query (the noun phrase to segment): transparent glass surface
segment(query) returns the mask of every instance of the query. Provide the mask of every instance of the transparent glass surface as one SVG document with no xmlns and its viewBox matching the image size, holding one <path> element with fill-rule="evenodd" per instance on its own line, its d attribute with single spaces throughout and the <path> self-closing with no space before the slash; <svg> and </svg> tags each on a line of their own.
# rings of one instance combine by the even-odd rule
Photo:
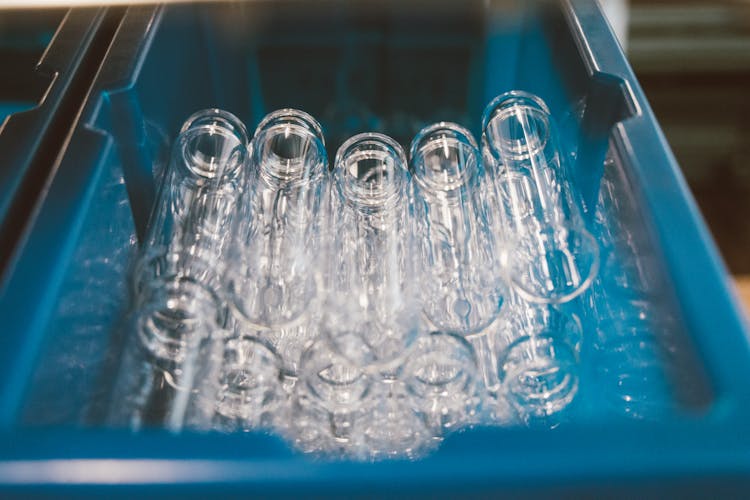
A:
<svg viewBox="0 0 750 500">
<path fill-rule="evenodd" d="M 234 312 L 250 324 L 263 329 L 287 327 L 301 320 L 318 291 L 315 272 L 320 257 L 321 229 L 326 227 L 320 207 L 327 184 L 328 164 L 320 126 L 312 117 L 298 110 L 284 109 L 269 114 L 260 122 L 252 141 L 251 166 L 244 181 L 246 194 L 242 201 L 234 230 L 232 248 L 225 282 Z"/>
<path fill-rule="evenodd" d="M 425 293 L 422 299 L 425 314 L 436 328 L 471 335 L 480 332 L 497 318 L 507 290 L 501 271 L 501 249 L 496 240 L 486 214 L 486 201 L 479 187 L 484 173 L 478 148 L 470 132 L 457 124 L 442 122 L 425 128 L 412 140 L 411 161 L 415 198 L 415 208 L 420 270 L 420 283 Z"/>
<path fill-rule="evenodd" d="M 309 346 L 303 354 L 300 373 L 301 377 L 293 395 L 292 415 L 287 433 L 291 440 L 302 450 L 308 452 L 357 454 L 359 450 L 358 424 L 373 403 L 373 394 L 372 389 L 376 379 L 371 373 L 339 354 L 323 337 Z"/>
<path fill-rule="evenodd" d="M 418 334 L 420 318 L 416 292 L 416 261 L 409 175 L 403 148 L 387 136 L 372 133 L 354 136 L 340 147 L 336 157 L 330 214 L 333 239 L 327 277 L 327 297 L 321 330 L 342 354 L 362 366 L 378 366 L 397 361 Z M 363 350 L 359 344 L 366 344 L 370 349 Z"/>
<path fill-rule="evenodd" d="M 225 320 L 225 307 L 220 297 L 220 272 L 227 248 L 227 230 L 233 223 L 235 204 L 240 187 L 238 181 L 246 162 L 246 135 L 243 123 L 229 113 L 214 108 L 195 113 L 184 123 L 173 150 L 172 163 L 166 172 L 149 224 L 147 236 L 134 270 L 133 327 L 119 375 L 115 392 L 121 391 L 122 398 L 114 398 L 111 413 L 114 422 L 125 421 L 137 428 L 146 425 L 164 425 L 179 430 L 184 424 L 196 374 L 204 360 L 202 345 L 219 332 Z"/>
<path fill-rule="evenodd" d="M 575 398 L 578 390 L 580 375 L 580 353 L 583 336 L 581 324 L 577 317 L 558 310 L 551 306 L 529 303 L 516 296 L 509 302 L 505 319 L 497 325 L 495 341 L 498 376 L 501 386 L 501 393 L 515 410 L 523 422 L 533 419 L 548 419 L 563 411 Z"/>
<path fill-rule="evenodd" d="M 107 419 L 110 423 L 138 429 L 152 427 L 166 427 L 172 430 L 180 430 L 185 426 L 198 373 L 212 343 L 211 336 L 217 333 L 215 298 L 199 285 L 171 281 L 154 291 L 131 315 L 131 319 L 126 325 L 126 343 L 112 397 Z"/>
<path fill-rule="evenodd" d="M 214 356 L 204 359 L 202 371 L 196 387 L 190 423 L 192 427 L 213 429 L 223 431 L 245 431 L 271 428 L 276 420 L 282 420 L 285 415 L 286 396 L 282 383 L 282 359 L 271 346 L 258 337 L 236 335 L 236 330 L 230 330 L 229 338 L 215 340 Z"/>
<path fill-rule="evenodd" d="M 498 236 L 504 238 L 508 246 L 507 265 L 510 278 L 517 292 L 529 300 L 544 303 L 564 303 L 581 294 L 591 283 L 599 268 L 599 250 L 596 240 L 586 228 L 580 213 L 578 194 L 572 182 L 563 152 L 560 148 L 549 110 L 540 98 L 522 91 L 512 91 L 496 97 L 486 108 L 483 117 L 483 146 L 486 160 L 497 197 L 493 209 L 499 212 L 496 224 Z"/>
<path fill-rule="evenodd" d="M 416 408 L 435 437 L 440 437 L 449 432 L 460 429 L 479 420 L 479 410 L 484 394 L 478 371 L 478 362 L 473 347 L 459 335 L 434 332 L 419 338 L 413 351 L 404 364 L 405 380 Z"/>
<path fill-rule="evenodd" d="M 243 122 L 229 113 L 215 108 L 196 112 L 184 124 L 173 148 L 171 164 L 164 174 L 148 226 L 147 233 L 134 274 L 135 302 L 139 301 L 144 290 L 180 276 L 191 276 L 215 290 L 220 288 L 221 269 L 215 265 L 223 263 L 229 240 L 228 234 L 233 224 L 235 213 L 234 208 L 239 200 L 241 189 L 240 181 L 247 161 L 247 135 Z"/>
<path fill-rule="evenodd" d="M 328 163 L 321 127 L 314 118 L 300 110 L 282 109 L 267 115 L 259 124 L 252 140 L 250 167 L 243 181 L 245 194 L 239 206 L 223 284 L 230 303 L 230 312 L 244 335 L 258 336 L 271 344 L 281 356 L 286 372 L 291 376 L 296 376 L 299 359 L 306 340 L 312 340 L 316 334 L 317 315 L 320 308 L 320 276 L 327 224 L 326 213 L 322 208 L 328 187 Z"/>
</svg>

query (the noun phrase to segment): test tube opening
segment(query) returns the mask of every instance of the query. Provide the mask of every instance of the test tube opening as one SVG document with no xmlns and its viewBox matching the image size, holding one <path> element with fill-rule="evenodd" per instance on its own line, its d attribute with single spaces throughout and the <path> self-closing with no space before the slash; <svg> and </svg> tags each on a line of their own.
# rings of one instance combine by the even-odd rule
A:
<svg viewBox="0 0 750 500">
<path fill-rule="evenodd" d="M 550 124 L 549 120 L 550 112 L 545 103 L 538 97 L 532 94 L 521 91 L 510 91 L 495 98 L 485 109 L 482 120 L 482 128 L 492 155 L 497 159 L 508 158 L 518 160 L 542 153 L 550 138 Z"/>
<path fill-rule="evenodd" d="M 499 361 L 499 377 L 514 405 L 534 416 L 548 416 L 563 410 L 574 398 L 578 389 L 578 373 L 579 369 L 577 356 L 573 347 L 553 333 L 526 336 L 518 340 Z"/>
<path fill-rule="evenodd" d="M 536 417 L 548 416 L 561 411 L 575 398 L 578 389 L 579 371 L 579 358 L 582 340 L 582 326 L 578 317 L 547 306 L 534 306 L 516 309 L 496 339 L 499 344 L 497 366 L 499 379 L 512 404 L 529 416 Z"/>
<path fill-rule="evenodd" d="M 245 160 L 246 148 L 248 141 L 247 133 L 244 125 L 237 117 L 225 111 L 217 109 L 207 109 L 195 113 L 185 121 L 178 138 L 179 144 L 177 150 L 181 156 L 181 164 L 185 166 L 192 176 L 198 179 L 211 180 L 218 180 L 228 177 L 233 177 Z"/>
<path fill-rule="evenodd" d="M 268 345 L 257 337 L 243 335 L 227 341 L 223 351 L 223 361 L 218 381 L 218 391 L 215 408 L 216 413 L 230 419 L 240 419 L 254 426 L 265 425 L 264 419 L 268 413 L 277 408 L 281 401 L 281 360 L 278 354 Z"/>
<path fill-rule="evenodd" d="M 381 134 L 372 133 L 356 135 L 344 143 L 339 149 L 336 156 L 335 178 L 341 195 L 347 201 L 357 206 L 386 208 L 399 200 L 404 192 L 407 180 L 405 153 L 399 144 L 389 137 Z"/>
<path fill-rule="evenodd" d="M 419 187 L 429 192 L 436 191 L 451 191 L 469 184 L 477 175 L 479 153 L 476 142 L 468 130 L 454 123 L 441 122 L 422 129 L 414 139 L 410 148 L 411 166 L 414 177 Z"/>
<path fill-rule="evenodd" d="M 310 115 L 300 110 L 285 108 L 268 114 L 258 125 L 253 139 L 255 162 L 262 173 L 284 181 L 304 181 L 321 173 L 326 165 L 323 133 L 320 124 Z"/>
<path fill-rule="evenodd" d="M 478 361 L 473 347 L 460 335 L 441 332 L 433 332 L 419 340 L 405 368 L 408 372 L 407 384 L 421 412 L 432 415 L 427 420 L 439 420 L 439 427 L 457 427 L 459 422 L 472 418 L 479 401 L 478 376 Z"/>
<path fill-rule="evenodd" d="M 302 390 L 330 412 L 343 410 L 350 411 L 358 410 L 360 405 L 369 396 L 372 380 L 369 374 L 339 354 L 322 338 L 310 345 L 303 354 L 300 363 L 301 376 L 304 382 Z"/>
</svg>

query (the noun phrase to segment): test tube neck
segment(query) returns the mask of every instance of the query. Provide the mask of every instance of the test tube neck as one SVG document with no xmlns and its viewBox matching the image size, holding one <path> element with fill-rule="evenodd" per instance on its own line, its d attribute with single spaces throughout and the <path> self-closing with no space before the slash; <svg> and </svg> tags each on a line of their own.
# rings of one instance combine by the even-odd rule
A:
<svg viewBox="0 0 750 500">
<path fill-rule="evenodd" d="M 538 96 L 522 91 L 510 91 L 495 98 L 485 109 L 482 119 L 483 137 L 493 157 L 500 160 L 523 160 L 542 152 L 549 141 L 550 135 L 550 110 Z"/>
<path fill-rule="evenodd" d="M 442 122 L 424 128 L 417 135 L 413 141 L 410 149 L 411 165 L 413 176 L 418 187 L 426 193 L 444 193 L 451 192 L 466 186 L 470 186 L 478 174 L 480 156 L 476 142 L 468 130 L 455 123 Z"/>
<path fill-rule="evenodd" d="M 286 108 L 269 113 L 259 124 L 252 141 L 254 161 L 262 176 L 271 180 L 292 183 L 305 181 L 322 173 L 327 164 L 324 138 L 320 124 L 310 115 L 300 110 Z"/>
<path fill-rule="evenodd" d="M 225 111 L 214 108 L 200 111 L 194 114 L 184 122 L 178 140 L 178 146 L 176 150 L 179 156 L 179 161 L 187 170 L 186 174 L 197 182 L 221 182 L 222 179 L 234 177 L 244 163 L 246 154 L 246 147 L 248 140 L 247 133 L 243 123 L 235 116 Z"/>
<path fill-rule="evenodd" d="M 339 194 L 347 203 L 359 209 L 376 212 L 394 207 L 403 201 L 408 180 L 407 162 L 403 148 L 391 138 L 382 134 L 366 133 L 354 136 L 345 142 L 339 149 L 336 156 L 334 175 Z"/>
</svg>

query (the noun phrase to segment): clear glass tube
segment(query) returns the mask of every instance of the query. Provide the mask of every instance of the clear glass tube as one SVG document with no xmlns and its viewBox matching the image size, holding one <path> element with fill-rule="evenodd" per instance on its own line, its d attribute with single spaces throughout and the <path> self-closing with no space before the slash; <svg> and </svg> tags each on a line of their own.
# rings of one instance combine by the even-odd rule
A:
<svg viewBox="0 0 750 500">
<path fill-rule="evenodd" d="M 297 423 L 296 433 L 302 436 L 310 431 L 298 426 L 313 417 L 328 427 L 326 435 L 331 439 L 323 439 L 316 445 L 329 452 L 334 441 L 343 450 L 350 450 L 356 447 L 356 438 L 353 433 L 355 428 L 355 422 L 360 418 L 372 399 L 372 388 L 375 381 L 374 375 L 356 365 L 336 351 L 324 338 L 319 338 L 307 347 L 300 360 L 300 380 L 295 389 L 295 403 L 297 414 L 294 419 Z M 368 349 L 362 344 L 358 344 L 364 350 Z M 308 442 L 306 448 L 312 444 Z"/>
<path fill-rule="evenodd" d="M 415 401 L 398 370 L 381 373 L 360 367 L 341 356 L 324 338 L 320 338 L 303 353 L 299 382 L 295 389 L 289 425 L 285 434 L 298 448 L 307 453 L 321 453 L 338 458 L 347 457 L 362 460 L 403 457 L 416 458 L 437 444 L 416 405 L 424 400 Z"/>
<path fill-rule="evenodd" d="M 246 163 L 246 135 L 243 124 L 233 115 L 216 108 L 195 113 L 184 124 L 174 146 L 171 161 L 164 175 L 133 276 L 134 291 L 133 334 L 117 383 L 113 420 L 137 427 L 144 425 L 166 425 L 173 429 L 182 428 L 189 413 L 194 379 L 208 356 L 205 348 L 211 337 L 220 334 L 224 321 L 224 308 L 219 297 L 219 276 L 227 241 L 226 234 L 233 221 L 233 211 L 240 188 L 238 180 Z"/>
<path fill-rule="evenodd" d="M 411 147 L 411 166 L 415 197 L 415 209 L 421 262 L 420 283 L 423 295 L 423 311 L 437 329 L 470 335 L 481 331 L 497 317 L 507 289 L 501 275 L 499 254 L 487 216 L 480 181 L 484 174 L 478 147 L 470 132 L 457 124 L 442 122 L 423 128 L 413 140 Z"/>
<path fill-rule="evenodd" d="M 135 271 L 134 282 L 135 306 L 143 320 L 138 322 L 138 335 L 143 346 L 154 355 L 177 361 L 183 360 L 201 339 L 187 334 L 192 323 L 204 322 L 207 297 L 213 302 L 215 325 L 219 328 L 223 323 L 223 306 L 219 297 L 221 267 L 228 240 L 226 235 L 233 222 L 234 210 L 240 188 L 238 181 L 246 163 L 246 133 L 240 120 L 225 111 L 210 109 L 193 114 L 184 124 L 173 148 L 172 161 L 164 176 Z"/>
<path fill-rule="evenodd" d="M 271 428 L 277 420 L 283 419 L 288 415 L 285 411 L 286 396 L 282 386 L 282 360 L 272 347 L 258 337 L 247 336 L 231 337 L 222 343 L 221 356 L 216 361 L 208 373 L 204 373 L 197 390 L 199 404 L 210 411 L 201 410 L 200 414 L 210 416 L 211 427 L 220 430 L 249 430 L 261 428 Z"/>
<path fill-rule="evenodd" d="M 325 201 L 329 183 L 328 163 L 321 127 L 315 119 L 306 113 L 293 109 L 281 109 L 268 114 L 259 124 L 251 143 L 251 168 L 243 182 L 245 194 L 239 208 L 240 215 L 234 228 L 227 272 L 224 280 L 233 318 L 233 336 L 256 337 L 270 344 L 280 357 L 285 376 L 293 381 L 297 377 L 300 356 L 306 344 L 316 337 L 318 317 L 321 286 L 320 280 L 322 245 L 326 240 Z"/>
<path fill-rule="evenodd" d="M 381 373 L 375 379 L 372 390 L 373 394 L 361 416 L 355 423 L 355 430 L 360 449 L 359 456 L 366 459 L 409 458 L 414 459 L 420 457 L 438 444 L 434 430 L 429 427 L 429 423 L 422 412 L 425 400 L 414 397 L 400 374 L 395 379 L 392 373 Z"/>
<path fill-rule="evenodd" d="M 304 453 L 320 455 L 327 455 L 342 454 L 342 448 L 347 449 L 348 441 L 337 440 L 331 429 L 330 416 L 327 410 L 309 399 L 305 394 L 301 396 L 292 398 L 290 408 L 290 418 L 286 427 L 276 429 L 280 434 L 298 450 Z"/>
<path fill-rule="evenodd" d="M 582 337 L 580 322 L 577 318 L 548 305 L 530 304 L 514 296 L 509 302 L 505 320 L 499 327 L 496 336 L 496 344 L 498 352 L 498 374 L 503 393 L 523 420 L 546 419 L 562 412 L 573 400 L 578 392 L 579 376 L 579 359 Z"/>
<path fill-rule="evenodd" d="M 560 148 L 549 110 L 539 97 L 520 91 L 512 91 L 496 97 L 486 108 L 483 117 L 483 147 L 487 167 L 491 168 L 500 216 L 496 228 L 499 235 L 505 237 L 508 246 L 507 265 L 510 279 L 515 289 L 527 300 L 543 303 L 564 303 L 579 295 L 590 285 L 599 268 L 599 250 L 596 241 L 586 228 L 580 212 L 575 188 L 571 181 L 564 155 Z"/>
<path fill-rule="evenodd" d="M 234 230 L 233 240 L 225 282 L 231 304 L 235 312 L 250 326 L 260 329 L 273 329 L 292 326 L 303 319 L 319 289 L 315 274 L 320 262 L 320 245 L 325 224 L 320 218 L 324 211 L 320 209 L 328 181 L 327 159 L 321 127 L 309 114 L 293 109 L 283 109 L 268 114 L 258 126 L 252 141 L 251 168 L 245 182 L 246 194 L 240 206 L 238 220 Z"/>
<path fill-rule="evenodd" d="M 334 240 L 329 261 L 326 307 L 321 329 L 336 348 L 359 366 L 380 368 L 399 359 L 417 335 L 419 326 L 419 305 L 416 301 L 415 261 L 413 220 L 409 193 L 410 183 L 403 149 L 392 139 L 381 134 L 370 133 L 353 136 L 339 148 L 336 157 L 330 212 Z M 369 346 L 368 350 L 361 349 L 360 343 Z"/>
<path fill-rule="evenodd" d="M 215 289 L 219 290 L 220 267 L 229 240 L 228 235 L 234 221 L 235 208 L 240 196 L 240 182 L 247 160 L 247 134 L 241 121 L 226 111 L 209 109 L 195 113 L 183 125 L 174 145 L 171 162 L 164 175 L 149 222 L 146 237 L 142 245 L 140 258 L 134 272 L 134 289 L 137 302 L 141 299 L 145 289 L 179 276 L 188 276 Z"/>
<path fill-rule="evenodd" d="M 446 433 L 455 431 L 477 420 L 482 395 L 481 384 L 476 356 L 472 347 L 462 336 L 438 332 L 433 332 L 418 339 L 404 366 L 404 378 L 416 410 L 420 414 L 435 437 L 441 437 Z"/>
<path fill-rule="evenodd" d="M 115 384 L 108 420 L 114 425 L 138 429 L 146 427 L 166 427 L 172 430 L 182 429 L 190 415 L 195 380 L 206 359 L 210 358 L 211 337 L 217 332 L 215 299 L 205 288 L 190 283 L 167 282 L 164 287 L 154 288 L 147 301 L 132 314 L 128 323 L 128 332 L 137 334 L 128 338 Z"/>
</svg>

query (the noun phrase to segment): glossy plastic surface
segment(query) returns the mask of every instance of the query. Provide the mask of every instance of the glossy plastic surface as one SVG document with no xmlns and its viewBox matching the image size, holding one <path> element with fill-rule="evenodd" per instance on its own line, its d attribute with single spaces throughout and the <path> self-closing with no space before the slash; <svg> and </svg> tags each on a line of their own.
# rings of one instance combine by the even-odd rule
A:
<svg viewBox="0 0 750 500">
<path fill-rule="evenodd" d="M 750 347 L 723 266 L 645 98 L 598 8 L 589 2 L 549 6 L 465 4 L 461 9 L 436 3 L 429 11 L 393 2 L 376 7 L 337 6 L 316 14 L 296 4 L 141 7 L 128 9 L 84 111 L 0 300 L 5 333 L 0 341 L 0 482 L 16 493 L 65 484 L 69 492 L 101 494 L 116 485 L 121 491 L 202 495 L 219 487 L 223 493 L 341 496 L 356 494 L 427 495 L 568 492 L 601 493 L 604 488 L 659 495 L 671 490 L 719 494 L 750 485 Z M 155 195 L 153 179 L 181 122 L 198 108 L 219 107 L 232 111 L 252 127 L 270 109 L 294 106 L 321 117 L 329 155 L 351 134 L 369 129 L 383 130 L 405 146 L 424 124 L 448 119 L 479 133 L 481 110 L 493 97 L 516 87 L 542 96 L 557 122 L 583 202 L 583 219 L 601 246 L 601 272 L 590 289 L 555 312 L 523 319 L 574 333 L 567 343 L 577 374 L 577 395 L 556 421 L 528 427 L 472 429 L 449 437 L 437 451 L 422 460 L 369 463 L 314 461 L 294 453 L 279 440 L 259 434 L 170 434 L 158 430 L 134 434 L 101 425 L 116 359 L 127 297 L 126 276 Z M 189 58 L 174 58 L 175 51 L 192 54 Z"/>
<path fill-rule="evenodd" d="M 16 11 L 4 12 L 0 26 L 0 63 L 3 67 L 0 73 L 0 154 L 3 160 L 0 172 L 0 278 L 32 206 L 43 186 L 49 169 L 61 147 L 76 111 L 84 103 L 86 87 L 94 80 L 90 68 L 86 68 L 86 55 L 104 19 L 105 9 L 73 9 L 66 11 Z"/>
</svg>

